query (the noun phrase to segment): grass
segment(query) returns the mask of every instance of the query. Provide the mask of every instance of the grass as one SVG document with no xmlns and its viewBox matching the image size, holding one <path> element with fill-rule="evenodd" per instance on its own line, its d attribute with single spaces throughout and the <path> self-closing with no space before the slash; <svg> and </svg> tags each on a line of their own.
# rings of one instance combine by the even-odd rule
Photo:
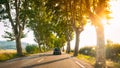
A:
<svg viewBox="0 0 120 68">
<path fill-rule="evenodd" d="M 93 57 L 81 54 L 78 54 L 77 58 L 86 62 L 94 66 L 95 62 L 95 57 Z M 120 63 L 118 63 L 108 60 L 106 60 L 106 62 L 107 68 L 120 68 Z M 70 53 L 71 56 L 73 53 Z"/>
<path fill-rule="evenodd" d="M 15 58 L 20 57 L 22 57 L 18 55 L 16 51 L 17 50 L 0 50 L 0 62 L 1 62 Z M 30 56 L 31 54 L 25 52 L 25 50 L 23 50 L 23 56 Z"/>
<path fill-rule="evenodd" d="M 0 50 L 0 54 L 7 53 L 16 53 L 16 50 L 11 50 L 13 49 L 9 50 Z"/>
<path fill-rule="evenodd" d="M 77 57 L 78 59 L 83 60 L 86 62 L 90 63 L 92 65 L 96 64 L 95 63 L 95 58 L 90 56 L 79 54 Z"/>
<path fill-rule="evenodd" d="M 106 63 L 108 67 L 109 68 L 120 68 L 120 64 L 109 60 L 107 60 Z"/>
<path fill-rule="evenodd" d="M 16 58 L 17 57 L 16 50 L 0 50 L 0 62 L 3 61 L 10 60 L 8 59 Z"/>
</svg>

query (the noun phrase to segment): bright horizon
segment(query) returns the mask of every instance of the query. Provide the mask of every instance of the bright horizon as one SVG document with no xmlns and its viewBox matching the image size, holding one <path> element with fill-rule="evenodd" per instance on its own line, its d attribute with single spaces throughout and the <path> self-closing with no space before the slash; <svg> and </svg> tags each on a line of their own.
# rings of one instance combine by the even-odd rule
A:
<svg viewBox="0 0 120 68">
<path fill-rule="evenodd" d="M 110 21 L 109 19 L 109 24 L 104 24 L 105 41 L 108 40 L 114 41 L 112 42 L 115 43 L 120 43 L 120 8 L 119 10 L 120 4 L 120 0 L 113 0 L 109 3 L 111 4 L 111 10 L 112 12 L 111 16 L 113 17 Z M 96 45 L 96 32 L 94 28 L 94 26 L 92 26 L 89 22 L 85 27 L 84 31 L 80 34 L 80 46 L 78 47 L 88 46 L 92 45 Z M 34 41 L 33 32 L 28 32 L 30 33 L 26 35 L 28 35 L 27 38 L 22 39 L 22 42 L 31 43 L 36 43 Z M 2 23 L 0 21 L 0 29 L 1 27 L 0 33 L 0 40 L 6 40 L 2 38 L 1 35 L 5 34 L 4 33 L 4 30 L 6 30 Z M 71 44 L 73 48 L 75 44 L 75 40 L 74 39 L 71 43 Z"/>
</svg>

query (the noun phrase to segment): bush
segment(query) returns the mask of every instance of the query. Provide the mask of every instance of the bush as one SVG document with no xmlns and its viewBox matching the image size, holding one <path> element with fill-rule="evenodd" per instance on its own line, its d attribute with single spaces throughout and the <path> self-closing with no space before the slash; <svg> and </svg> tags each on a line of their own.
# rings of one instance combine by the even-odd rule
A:
<svg viewBox="0 0 120 68">
<path fill-rule="evenodd" d="M 74 52 L 74 50 L 70 50 L 70 52 Z"/>
<path fill-rule="evenodd" d="M 113 61 L 120 62 L 120 44 L 110 44 L 106 46 L 106 55 L 107 59 L 111 59 Z"/>
<path fill-rule="evenodd" d="M 106 47 L 106 59 L 109 59 L 113 61 L 118 62 L 120 63 L 120 44 L 107 44 Z M 92 56 L 94 57 L 96 53 L 95 48 L 96 47 L 83 47 L 85 48 L 81 48 L 79 51 L 80 54 Z"/>
<path fill-rule="evenodd" d="M 81 54 L 92 56 L 95 56 L 95 47 L 83 47 L 85 48 L 81 48 L 79 51 L 80 55 Z"/>
<path fill-rule="evenodd" d="M 27 53 L 33 54 L 34 53 L 38 53 L 39 52 L 39 48 L 37 46 L 33 45 L 27 45 L 29 46 L 25 46 L 27 47 L 25 48 Z"/>
</svg>

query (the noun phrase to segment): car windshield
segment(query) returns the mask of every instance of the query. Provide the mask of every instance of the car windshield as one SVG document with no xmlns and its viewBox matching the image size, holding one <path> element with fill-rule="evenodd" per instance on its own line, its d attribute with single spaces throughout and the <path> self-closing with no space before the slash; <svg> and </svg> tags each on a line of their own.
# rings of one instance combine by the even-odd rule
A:
<svg viewBox="0 0 120 68">
<path fill-rule="evenodd" d="M 53 50 L 57 51 L 60 51 L 60 48 L 57 47 Z"/>
</svg>

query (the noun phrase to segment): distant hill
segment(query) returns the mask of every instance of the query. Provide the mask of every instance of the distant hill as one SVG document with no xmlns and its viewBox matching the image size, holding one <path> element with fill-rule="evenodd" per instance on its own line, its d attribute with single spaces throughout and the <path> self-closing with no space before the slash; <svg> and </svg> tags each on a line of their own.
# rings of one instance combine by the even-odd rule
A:
<svg viewBox="0 0 120 68">
<path fill-rule="evenodd" d="M 0 49 L 16 49 L 16 43 L 12 41 L 0 41 Z M 22 42 L 22 47 L 24 50 L 27 45 L 27 43 Z"/>
</svg>

